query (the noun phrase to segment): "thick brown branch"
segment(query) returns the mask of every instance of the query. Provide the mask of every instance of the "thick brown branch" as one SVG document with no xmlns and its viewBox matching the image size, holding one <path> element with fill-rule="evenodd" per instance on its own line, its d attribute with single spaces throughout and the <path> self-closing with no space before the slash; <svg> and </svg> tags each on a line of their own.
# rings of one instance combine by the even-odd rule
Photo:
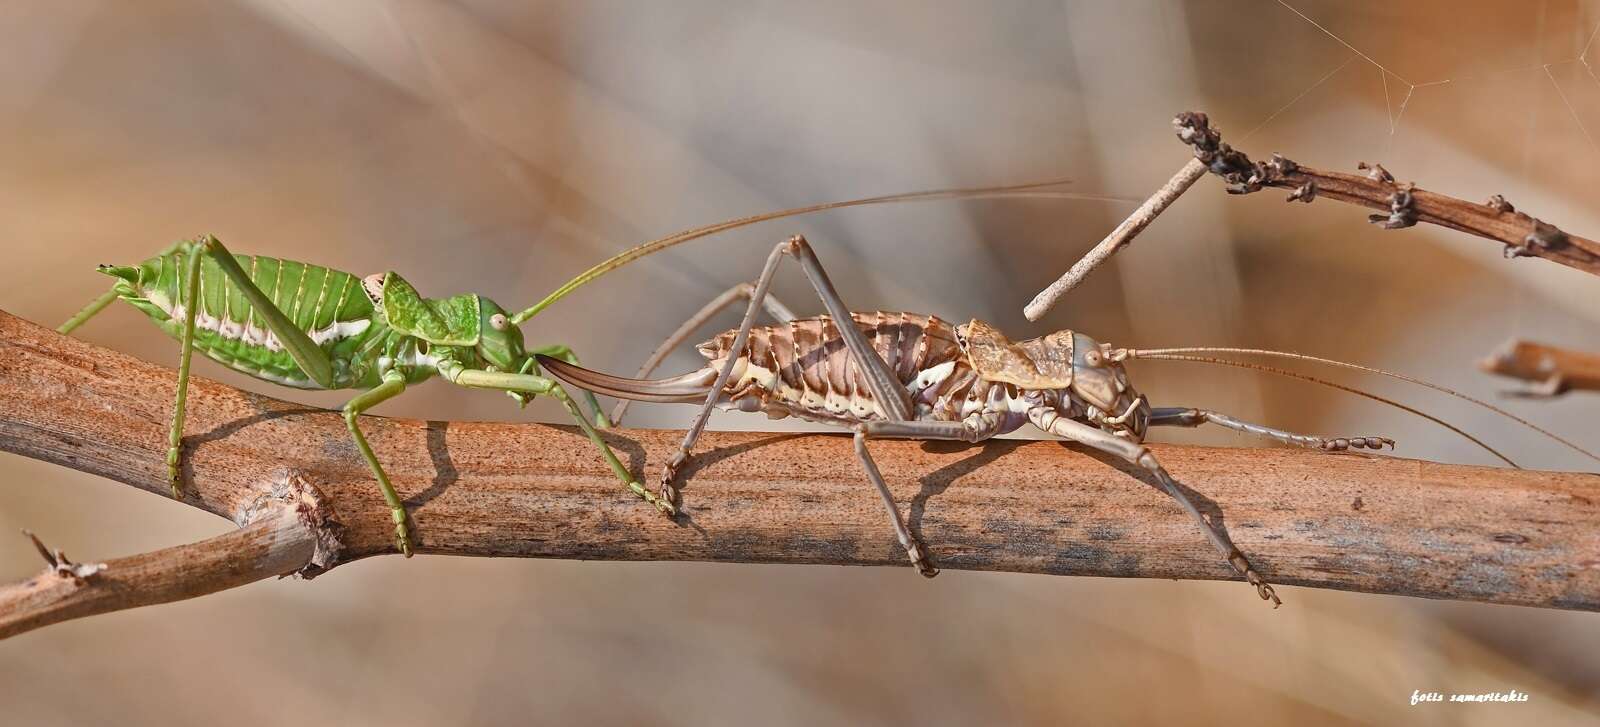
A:
<svg viewBox="0 0 1600 727">
<path fill-rule="evenodd" d="M 1196 157 L 1226 182 L 1231 193 L 1247 193 L 1270 187 L 1292 190 L 1287 200 L 1309 202 L 1320 197 L 1360 205 L 1383 213 L 1369 216 L 1369 221 L 1389 229 L 1408 227 L 1420 222 L 1438 225 L 1502 243 L 1507 257 L 1536 256 L 1600 276 L 1600 243 L 1562 231 L 1555 226 L 1518 211 L 1500 195 L 1495 195 L 1482 205 L 1418 188 L 1408 183 L 1398 183 L 1382 166 L 1361 164 L 1362 175 L 1325 171 L 1299 164 L 1275 154 L 1270 162 L 1252 162 L 1249 157 L 1221 142 L 1219 132 L 1210 128 L 1205 113 L 1187 112 L 1174 119 L 1181 139 L 1193 146 Z"/>
<path fill-rule="evenodd" d="M 1540 343 L 1512 340 L 1479 363 L 1484 371 L 1535 383 L 1535 387 L 1514 393 L 1525 396 L 1552 397 L 1574 390 L 1600 391 L 1600 354 L 1561 348 Z"/>
<path fill-rule="evenodd" d="M 362 420 L 375 449 L 409 504 L 420 552 L 453 555 L 891 565 L 913 579 L 882 512 L 842 436 L 745 433 L 712 433 L 687 473 L 687 523 L 672 524 L 627 493 L 573 428 L 536 424 L 429 422 L 371 417 Z M 1333 455 L 1291 450 L 1156 446 L 1152 450 L 1225 526 L 1262 573 L 1274 583 L 1575 609 L 1600 610 L 1600 476 L 1455 466 L 1377 456 Z M 1054 442 L 1001 441 L 978 447 L 885 441 L 872 444 L 884 474 L 941 568 L 1128 577 L 1228 579 L 1231 573 L 1180 509 L 1120 463 Z M 157 493 L 166 493 L 163 460 L 174 380 L 170 370 L 79 342 L 0 312 L 0 448 L 105 476 Z M 310 526 L 320 538 L 337 536 L 337 553 L 323 546 L 322 567 L 394 550 L 389 513 L 337 414 L 197 380 L 193 385 L 186 451 L 186 502 L 241 523 L 251 521 L 286 470 L 324 501 L 299 522 L 325 523 L 334 511 L 343 527 Z M 179 558 L 113 560 L 83 591 L 139 574 L 134 564 L 154 559 L 190 564 L 189 573 L 213 576 L 154 591 L 175 596 L 207 592 L 295 568 L 312 559 L 300 545 L 242 575 L 229 566 L 262 558 L 228 558 L 219 544 L 249 554 L 259 540 L 226 538 L 180 549 Z M 605 435 L 636 472 L 653 474 L 682 434 L 622 429 Z"/>
</svg>

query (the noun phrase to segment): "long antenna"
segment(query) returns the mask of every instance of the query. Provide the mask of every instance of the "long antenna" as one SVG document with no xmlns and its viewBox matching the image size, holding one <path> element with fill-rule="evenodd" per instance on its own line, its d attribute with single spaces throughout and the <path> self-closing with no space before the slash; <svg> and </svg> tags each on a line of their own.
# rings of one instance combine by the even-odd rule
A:
<svg viewBox="0 0 1600 727">
<path fill-rule="evenodd" d="M 1074 193 L 1048 189 L 1068 183 L 1067 179 L 1051 180 L 1013 185 L 935 190 L 880 196 L 824 203 L 770 212 L 729 220 L 676 233 L 649 241 L 628 249 L 586 270 L 531 307 L 516 314 L 510 320 L 517 325 L 532 317 L 584 284 L 633 260 L 672 246 L 717 233 L 766 221 L 834 209 L 888 203 L 966 198 L 1016 197 L 1031 198 L 1056 198 L 1132 202 L 1137 200 L 1118 197 Z"/>
<path fill-rule="evenodd" d="M 1500 415 L 1599 462 L 1600 456 L 1531 422 L 1489 403 L 1437 384 L 1406 375 L 1373 367 L 1303 354 L 1262 349 L 1222 347 L 1185 347 L 1141 350 L 1128 349 L 1128 358 L 1138 358 L 1180 360 L 1173 356 L 1184 354 L 1235 354 L 1268 356 L 1316 363 L 1381 375 L 1432 389 L 1471 403 Z M 1228 365 L 1238 365 L 1237 361 Z"/>
<path fill-rule="evenodd" d="M 1147 355 L 1148 351 L 1138 351 L 1138 356 L 1132 356 L 1130 350 L 1130 358 L 1157 360 L 1200 362 L 1225 365 L 1255 370 L 1307 381 L 1355 394 L 1395 407 L 1431 421 L 1452 431 L 1477 445 L 1511 466 L 1521 469 L 1519 465 L 1487 444 L 1456 426 L 1444 420 L 1409 406 L 1369 392 L 1304 374 L 1261 364 L 1210 357 L 1183 355 Z"/>
</svg>

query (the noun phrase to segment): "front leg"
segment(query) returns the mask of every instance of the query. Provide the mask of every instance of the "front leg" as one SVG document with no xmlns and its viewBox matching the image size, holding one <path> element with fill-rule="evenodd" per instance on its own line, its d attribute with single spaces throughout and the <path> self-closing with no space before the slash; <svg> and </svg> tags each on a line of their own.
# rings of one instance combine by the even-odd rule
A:
<svg viewBox="0 0 1600 727">
<path fill-rule="evenodd" d="M 676 514 L 673 502 L 659 499 L 634 479 L 584 415 L 575 402 L 556 381 L 532 374 L 493 372 L 465 368 L 456 362 L 447 360 L 439 363 L 439 372 L 446 380 L 464 387 L 523 392 L 538 395 L 549 395 L 560 401 L 588 438 L 600 451 L 604 460 L 615 475 L 631 491 L 669 516 Z"/>
<path fill-rule="evenodd" d="M 1151 474 L 1163 490 L 1197 521 L 1206 537 L 1238 573 L 1254 586 L 1263 600 L 1270 600 L 1276 606 L 1281 604 L 1272 587 L 1254 569 L 1250 562 L 1221 529 L 1206 518 L 1144 445 L 1060 415 L 1056 411 L 1045 408 L 1036 408 L 1029 411 L 1029 419 L 1036 426 L 1043 430 L 1121 458 Z"/>
<path fill-rule="evenodd" d="M 1239 420 L 1219 412 L 1204 409 L 1188 408 L 1154 408 L 1149 421 L 1149 426 L 1197 427 L 1208 422 L 1232 430 L 1273 439 L 1290 445 L 1327 451 L 1342 451 L 1353 448 L 1379 449 L 1386 445 L 1392 449 L 1396 442 L 1388 437 L 1368 436 L 1327 438 L 1300 434 Z"/>
</svg>

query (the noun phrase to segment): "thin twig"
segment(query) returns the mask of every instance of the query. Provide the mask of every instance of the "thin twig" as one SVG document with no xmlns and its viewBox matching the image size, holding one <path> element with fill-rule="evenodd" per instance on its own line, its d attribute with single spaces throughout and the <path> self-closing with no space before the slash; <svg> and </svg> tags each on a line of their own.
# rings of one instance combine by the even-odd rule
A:
<svg viewBox="0 0 1600 727">
<path fill-rule="evenodd" d="M 1127 245 L 1191 183 L 1195 161 L 1226 181 L 1228 193 L 1245 194 L 1272 187 L 1292 190 L 1286 201 L 1310 202 L 1320 197 L 1362 206 L 1383 212 L 1369 217 L 1369 221 L 1387 229 L 1399 229 L 1426 222 L 1503 243 L 1505 257 L 1539 257 L 1600 276 L 1600 242 L 1568 233 L 1553 225 L 1520 212 L 1500 195 L 1491 196 L 1483 205 L 1420 189 L 1409 183 L 1399 183 L 1379 165 L 1357 164 L 1362 176 L 1326 171 L 1302 165 L 1275 153 L 1269 162 L 1256 162 L 1223 142 L 1204 113 L 1186 112 L 1173 119 L 1180 139 L 1194 148 L 1194 159 L 1105 239 L 1024 308 L 1028 320 L 1038 320 L 1063 296 L 1110 256 Z"/>
<path fill-rule="evenodd" d="M 1478 364 L 1484 371 L 1535 383 L 1533 387 L 1507 392 L 1512 395 L 1538 398 L 1559 396 L 1573 390 L 1600 391 L 1600 354 L 1513 339 Z"/>
<path fill-rule="evenodd" d="M 885 577 L 914 578 L 843 435 L 712 433 L 686 472 L 686 521 L 670 522 L 626 492 L 578 431 L 553 425 L 418 421 L 372 417 L 362 425 L 411 512 L 419 552 L 450 555 L 890 565 Z M 1157 445 L 1151 448 L 1274 584 L 1600 611 L 1600 476 L 1455 466 L 1369 455 L 1333 455 L 1285 449 L 1232 449 Z M 183 502 L 246 525 L 242 531 L 196 544 L 109 562 L 81 585 L 61 583 L 54 572 L 0 588 L 0 636 L 69 618 L 207 593 L 277 574 L 322 570 L 393 549 L 390 515 L 339 414 L 253 394 L 198 378 L 191 385 Z M 1227 579 L 1234 577 L 1183 512 L 1119 462 L 1056 442 L 994 441 L 980 447 L 884 441 L 872 444 L 882 471 L 940 568 L 1150 578 Z M 173 371 L 75 340 L 0 312 L 0 449 L 108 477 L 165 497 L 164 455 L 174 384 Z M 672 453 L 682 432 L 614 429 L 605 435 L 636 474 Z"/>
<path fill-rule="evenodd" d="M 1197 159 L 1191 159 L 1166 183 L 1106 237 L 1056 281 L 1038 294 L 1023 310 L 1029 321 L 1037 321 L 1051 308 L 1060 297 L 1078 285 L 1086 275 L 1124 247 L 1191 186 L 1206 173 L 1207 167 Z"/>
</svg>

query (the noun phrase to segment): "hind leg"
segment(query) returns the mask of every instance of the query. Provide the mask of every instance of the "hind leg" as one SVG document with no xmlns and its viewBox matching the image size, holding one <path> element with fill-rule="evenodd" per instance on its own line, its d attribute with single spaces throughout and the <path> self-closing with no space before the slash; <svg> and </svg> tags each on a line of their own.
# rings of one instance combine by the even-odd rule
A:
<svg viewBox="0 0 1600 727">
<path fill-rule="evenodd" d="M 747 343 L 758 309 L 766 299 L 778 266 L 786 255 L 795 256 L 835 323 L 834 328 L 845 345 L 886 419 L 892 422 L 903 422 L 913 419 L 913 409 L 909 393 L 855 324 L 851 315 L 805 238 L 797 235 L 778 244 L 769 256 L 750 296 L 749 304 L 729 350 L 741 351 Z M 667 502 L 676 504 L 678 492 L 675 482 L 677 473 L 688 461 L 692 447 L 701 434 L 739 359 L 735 356 L 729 356 L 717 376 L 698 414 L 674 457 L 668 462 L 661 477 L 660 498 Z"/>
</svg>

